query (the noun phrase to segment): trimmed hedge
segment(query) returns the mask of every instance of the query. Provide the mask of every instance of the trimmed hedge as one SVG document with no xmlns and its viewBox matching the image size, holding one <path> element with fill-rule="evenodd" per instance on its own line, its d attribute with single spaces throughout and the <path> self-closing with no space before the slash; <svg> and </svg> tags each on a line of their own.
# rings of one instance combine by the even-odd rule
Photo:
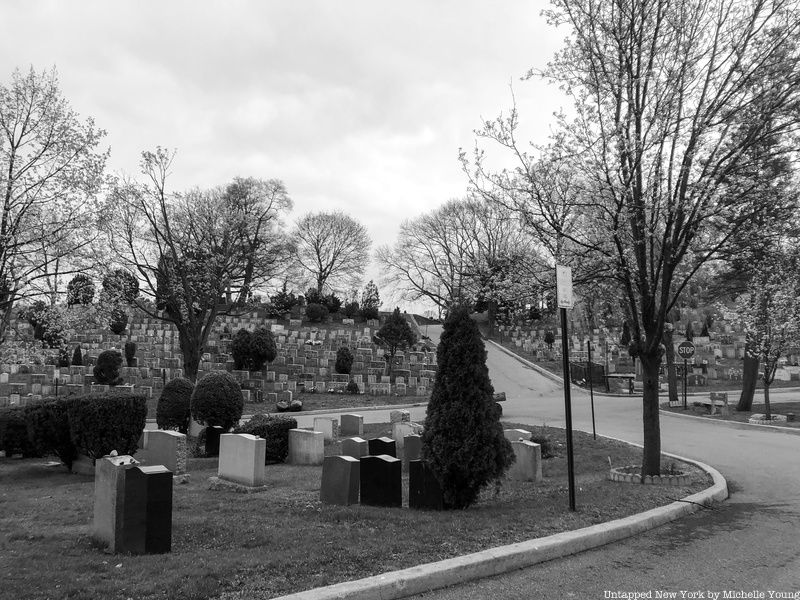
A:
<svg viewBox="0 0 800 600">
<path fill-rule="evenodd" d="M 288 455 L 289 445 L 289 431 L 298 427 L 296 419 L 289 417 L 279 417 L 262 414 L 256 414 L 248 422 L 234 429 L 234 433 L 244 433 L 253 435 L 266 439 L 265 464 L 284 462 Z"/>
<path fill-rule="evenodd" d="M 203 377 L 195 386 L 190 400 L 190 410 L 192 418 L 207 427 L 214 426 L 219 426 L 228 431 L 237 424 L 242 415 L 244 404 L 240 385 L 232 375 L 226 372 L 211 372 Z"/>
<path fill-rule="evenodd" d="M 75 398 L 48 398 L 25 407 L 25 414 L 28 430 L 28 436 L 37 453 L 41 455 L 55 454 L 67 467 L 71 467 L 73 461 L 77 455 L 77 450 L 72 441 L 68 416 L 68 408 Z"/>
<path fill-rule="evenodd" d="M 188 378 L 176 378 L 167 382 L 162 391 L 157 404 L 156 420 L 159 429 L 171 429 L 186 434 L 188 430 L 190 418 L 190 403 L 194 385 Z"/>
<path fill-rule="evenodd" d="M 6 453 L 6 457 L 15 454 L 21 454 L 25 457 L 33 457 L 38 455 L 35 448 L 29 438 L 24 409 L 23 407 L 14 406 L 0 408 L 0 449 Z"/>
<path fill-rule="evenodd" d="M 95 459 L 100 458 L 115 450 L 119 455 L 134 454 L 138 446 L 138 441 L 145 427 L 147 411 L 147 399 L 144 394 L 111 392 L 102 394 L 92 394 L 70 398 L 67 407 L 67 412 L 72 441 L 78 452 Z"/>
</svg>

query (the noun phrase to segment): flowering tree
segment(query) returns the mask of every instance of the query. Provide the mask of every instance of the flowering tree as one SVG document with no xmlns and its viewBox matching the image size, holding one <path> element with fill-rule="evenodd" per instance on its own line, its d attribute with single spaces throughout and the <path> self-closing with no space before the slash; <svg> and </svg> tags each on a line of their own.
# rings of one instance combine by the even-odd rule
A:
<svg viewBox="0 0 800 600">
<path fill-rule="evenodd" d="M 746 293 L 737 300 L 737 312 L 744 326 L 748 344 L 748 350 L 762 365 L 766 419 L 772 419 L 769 400 L 769 388 L 773 382 L 780 358 L 785 355 L 788 348 L 800 345 L 800 272 L 797 264 L 785 257 L 774 257 L 763 261 L 751 280 Z"/>
<path fill-rule="evenodd" d="M 750 168 L 748 149 L 800 126 L 800 46 L 800 7 L 797 0 L 758 1 L 744 4 L 735 0 L 554 0 L 546 14 L 551 24 L 567 26 L 566 44 L 543 73 L 574 99 L 574 118 L 562 117 L 553 145 L 539 156 L 525 149 L 516 139 L 518 113 L 487 123 L 477 134 L 509 151 L 515 167 L 495 173 L 487 168 L 480 147 L 465 168 L 474 187 L 491 199 L 516 209 L 556 241 L 568 239 L 569 245 L 554 244 L 556 260 L 563 263 L 575 249 L 585 271 L 613 281 L 624 296 L 632 334 L 631 352 L 641 363 L 643 378 L 643 475 L 660 474 L 659 370 L 663 354 L 663 336 L 667 317 L 696 273 L 735 241 L 737 233 L 765 211 L 772 200 L 736 183 Z M 787 153 L 786 146 L 775 145 L 764 152 Z"/>
<path fill-rule="evenodd" d="M 97 128 L 91 118 L 82 121 L 62 96 L 55 70 L 39 73 L 32 69 L 26 73 L 15 71 L 8 86 L 0 84 L 0 340 L 2 342 L 15 302 L 34 295 L 51 294 L 51 304 L 55 304 L 60 278 L 80 270 L 70 263 L 75 254 L 93 240 L 96 195 L 102 184 L 107 152 L 97 149 L 106 132 Z"/>
</svg>

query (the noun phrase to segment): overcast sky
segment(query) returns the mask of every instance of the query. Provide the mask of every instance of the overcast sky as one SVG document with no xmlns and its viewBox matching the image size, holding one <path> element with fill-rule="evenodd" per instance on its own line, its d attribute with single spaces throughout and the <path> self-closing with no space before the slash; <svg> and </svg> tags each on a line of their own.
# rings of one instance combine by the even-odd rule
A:
<svg viewBox="0 0 800 600">
<path fill-rule="evenodd" d="M 4 0 L 0 5 L 0 78 L 7 83 L 15 67 L 43 69 L 56 65 L 64 95 L 81 116 L 91 116 L 107 133 L 111 170 L 136 175 L 140 152 L 158 145 L 178 150 L 171 184 L 175 190 L 223 185 L 237 175 L 283 179 L 295 205 L 290 221 L 308 212 L 341 209 L 366 225 L 375 245 L 394 242 L 399 224 L 465 193 L 466 181 L 457 158 L 459 147 L 471 148 L 482 118 L 493 118 L 511 105 L 511 83 L 529 137 L 543 142 L 553 121 L 551 114 L 565 103 L 556 89 L 541 82 L 519 80 L 530 67 L 543 67 L 560 45 L 560 34 L 539 15 L 546 2 L 513 0 L 299 1 L 69 1 Z"/>
</svg>

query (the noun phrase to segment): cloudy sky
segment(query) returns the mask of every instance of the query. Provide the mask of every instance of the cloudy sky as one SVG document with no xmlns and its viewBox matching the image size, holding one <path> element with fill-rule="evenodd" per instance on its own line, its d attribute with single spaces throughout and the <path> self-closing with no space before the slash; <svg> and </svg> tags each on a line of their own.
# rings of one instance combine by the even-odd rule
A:
<svg viewBox="0 0 800 600">
<path fill-rule="evenodd" d="M 473 130 L 511 105 L 511 83 L 529 138 L 543 142 L 552 122 L 551 114 L 565 103 L 556 89 L 541 82 L 519 80 L 530 67 L 543 67 L 560 44 L 560 33 L 539 16 L 545 0 L 450 0 L 206 1 L 72 1 L 4 0 L 0 6 L 0 78 L 7 83 L 14 68 L 58 68 L 62 90 L 80 116 L 91 116 L 107 133 L 111 170 L 136 175 L 140 151 L 160 145 L 178 150 L 171 184 L 175 190 L 222 185 L 237 175 L 283 179 L 295 204 L 290 220 L 310 211 L 341 209 L 364 223 L 375 245 L 394 242 L 398 224 L 465 193 L 466 181 L 457 158 L 459 148 L 474 146 Z"/>
</svg>

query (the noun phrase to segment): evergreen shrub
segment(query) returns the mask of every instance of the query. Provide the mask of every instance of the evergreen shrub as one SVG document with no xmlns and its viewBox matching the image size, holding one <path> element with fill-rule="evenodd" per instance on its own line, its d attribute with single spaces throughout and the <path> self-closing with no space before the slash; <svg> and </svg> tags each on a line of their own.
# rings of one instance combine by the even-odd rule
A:
<svg viewBox="0 0 800 600">
<path fill-rule="evenodd" d="M 176 430 L 181 433 L 187 434 L 190 420 L 190 403 L 194 385 L 188 378 L 176 378 L 167 382 L 163 389 L 157 403 L 156 414 L 156 419 L 159 429 L 166 430 Z"/>
<path fill-rule="evenodd" d="M 67 286 L 67 306 L 82 305 L 86 305 L 91 304 L 95 294 L 95 286 L 91 279 L 86 274 L 79 274 L 71 279 Z"/>
<path fill-rule="evenodd" d="M 72 366 L 83 366 L 83 358 L 82 351 L 80 345 L 76 345 L 72 357 Z"/>
<path fill-rule="evenodd" d="M 504 436 L 486 363 L 486 352 L 477 326 L 463 307 L 451 312 L 445 322 L 437 352 L 438 368 L 427 410 L 425 428 L 422 438 L 422 459 L 432 471 L 442 488 L 444 508 L 454 509 L 466 508 L 475 502 L 481 490 L 491 481 L 498 481 L 515 459 L 512 448 Z"/>
<path fill-rule="evenodd" d="M 104 277 L 102 284 L 104 290 L 109 298 L 114 302 L 123 302 L 127 304 L 133 304 L 139 293 L 139 283 L 136 277 L 125 269 L 121 268 L 113 271 Z"/>
<path fill-rule="evenodd" d="M 231 341 L 230 348 L 232 358 L 234 362 L 234 370 L 247 370 L 250 354 L 250 343 L 251 333 L 246 329 L 242 328 L 236 333 Z"/>
<path fill-rule="evenodd" d="M 250 342 L 250 360 L 249 371 L 261 371 L 266 363 L 270 363 L 277 357 L 277 346 L 271 332 L 265 328 L 259 328 L 251 335 Z"/>
<path fill-rule="evenodd" d="M 338 313 L 342 305 L 342 301 L 334 294 L 330 294 L 322 298 L 322 303 L 328 310 L 330 314 Z"/>
<path fill-rule="evenodd" d="M 347 347 L 341 347 L 337 350 L 335 364 L 335 371 L 339 374 L 349 374 L 351 373 L 354 357 L 351 350 Z"/>
<path fill-rule="evenodd" d="M 360 394 L 360 389 L 358 385 L 355 381 L 350 381 L 347 385 L 345 389 L 346 392 L 351 395 L 356 395 Z"/>
<path fill-rule="evenodd" d="M 67 412 L 72 441 L 78 452 L 94 459 L 100 458 L 114 451 L 121 455 L 136 453 L 138 441 L 144 429 L 147 415 L 147 397 L 143 394 L 110 392 L 72 397 L 67 405 Z"/>
<path fill-rule="evenodd" d="M 110 312 L 109 327 L 112 332 L 117 335 L 121 335 L 126 329 L 128 321 L 128 316 L 125 311 L 120 308 L 116 307 Z"/>
<path fill-rule="evenodd" d="M 196 383 L 190 400 L 191 414 L 192 418 L 206 427 L 217 426 L 221 427 L 227 431 L 237 424 L 242 415 L 244 404 L 240 385 L 231 374 L 224 372 L 213 372 L 206 375 Z"/>
<path fill-rule="evenodd" d="M 123 380 L 119 373 L 123 358 L 117 350 L 108 350 L 101 352 L 93 369 L 95 383 L 113 386 L 121 384 Z"/>
<path fill-rule="evenodd" d="M 307 304 L 306 311 L 306 315 L 310 321 L 317 323 L 324 321 L 328 316 L 329 312 L 327 308 L 323 305 L 315 303 Z"/>
<path fill-rule="evenodd" d="M 289 431 L 298 427 L 296 419 L 289 417 L 279 417 L 262 414 L 256 414 L 248 422 L 234 429 L 234 433 L 242 433 L 254 435 L 266 439 L 266 445 L 265 464 L 284 462 L 288 456 L 289 444 Z"/>
<path fill-rule="evenodd" d="M 126 363 L 128 367 L 132 367 L 136 366 L 135 356 L 137 349 L 137 345 L 135 342 L 127 341 L 124 346 L 124 351 L 125 355 Z"/>
<path fill-rule="evenodd" d="M 352 319 L 358 316 L 359 310 L 359 304 L 356 300 L 352 302 L 348 303 L 344 306 L 343 313 L 346 318 Z"/>
</svg>

